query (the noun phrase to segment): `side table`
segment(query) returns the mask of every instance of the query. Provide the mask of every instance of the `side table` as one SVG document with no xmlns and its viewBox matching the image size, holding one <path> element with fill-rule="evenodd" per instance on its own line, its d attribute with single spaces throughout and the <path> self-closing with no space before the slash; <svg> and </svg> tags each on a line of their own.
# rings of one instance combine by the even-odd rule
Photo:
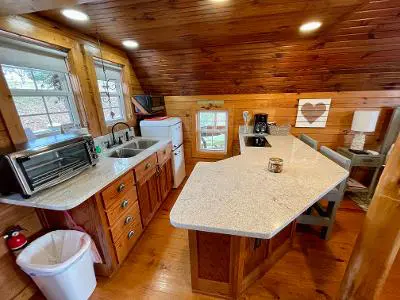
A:
<svg viewBox="0 0 400 300">
<path fill-rule="evenodd" d="M 351 167 L 350 172 L 353 167 L 366 167 L 375 169 L 370 185 L 365 189 L 368 193 L 368 199 L 373 195 L 377 182 L 380 170 L 384 162 L 385 155 L 381 154 L 376 155 L 368 154 L 357 154 L 350 151 L 349 152 L 349 148 L 339 147 L 337 150 L 338 153 L 350 159 L 351 161 Z"/>
</svg>

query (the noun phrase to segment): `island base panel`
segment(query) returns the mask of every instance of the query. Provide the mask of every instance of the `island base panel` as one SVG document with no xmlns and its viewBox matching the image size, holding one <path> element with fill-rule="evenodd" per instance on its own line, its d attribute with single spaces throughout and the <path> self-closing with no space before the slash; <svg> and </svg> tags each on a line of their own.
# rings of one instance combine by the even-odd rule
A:
<svg viewBox="0 0 400 300">
<path fill-rule="evenodd" d="M 294 221 L 271 239 L 260 239 L 189 230 L 189 242 L 190 250 L 192 290 L 198 293 L 230 299 L 234 299 L 238 297 L 255 281 L 261 277 L 291 248 L 295 227 Z"/>
</svg>

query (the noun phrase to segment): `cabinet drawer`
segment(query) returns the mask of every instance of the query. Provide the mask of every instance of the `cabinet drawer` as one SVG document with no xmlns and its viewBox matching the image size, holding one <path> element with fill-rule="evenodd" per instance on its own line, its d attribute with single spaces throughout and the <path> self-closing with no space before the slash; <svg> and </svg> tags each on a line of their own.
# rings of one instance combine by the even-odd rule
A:
<svg viewBox="0 0 400 300">
<path fill-rule="evenodd" d="M 119 263 L 121 264 L 137 241 L 141 234 L 143 229 L 142 228 L 140 223 L 138 224 L 134 224 L 134 223 L 125 230 L 120 237 L 114 245 L 115 247 Z"/>
<path fill-rule="evenodd" d="M 166 147 L 158 151 L 157 150 L 157 154 L 158 164 L 160 165 L 162 164 L 170 158 L 172 150 L 172 145 L 170 142 Z"/>
<path fill-rule="evenodd" d="M 140 227 L 142 227 L 141 223 L 139 210 L 139 206 L 137 201 L 135 201 L 133 205 L 130 205 L 127 209 L 127 211 L 116 220 L 115 223 L 111 229 L 111 234 L 114 242 L 116 242 L 127 229 L 133 225 L 137 225 Z"/>
<path fill-rule="evenodd" d="M 111 206 L 115 205 L 115 202 L 120 202 L 127 192 L 133 188 L 135 183 L 134 184 L 133 172 L 129 172 L 116 180 L 108 187 L 101 193 L 105 209 L 109 209 Z"/>
<path fill-rule="evenodd" d="M 140 181 L 140 179 L 147 177 L 153 171 L 157 164 L 157 156 L 155 152 L 154 154 L 149 157 L 134 168 L 136 177 L 136 181 Z"/>
<path fill-rule="evenodd" d="M 109 225 L 112 226 L 117 220 L 120 217 L 129 210 L 136 201 L 137 203 L 137 195 L 136 186 L 133 186 L 128 190 L 117 197 L 114 198 L 114 200 L 113 205 L 109 207 L 110 208 L 106 210 L 106 213 Z"/>
</svg>

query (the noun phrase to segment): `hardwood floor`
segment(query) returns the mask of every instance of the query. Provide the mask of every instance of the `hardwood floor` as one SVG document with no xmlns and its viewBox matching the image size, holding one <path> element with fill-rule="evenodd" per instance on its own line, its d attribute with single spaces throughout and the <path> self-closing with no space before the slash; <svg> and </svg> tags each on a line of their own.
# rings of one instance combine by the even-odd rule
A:
<svg viewBox="0 0 400 300">
<path fill-rule="evenodd" d="M 248 289 L 242 299 L 334 299 L 337 292 L 354 243 L 365 214 L 350 200 L 344 200 L 338 213 L 334 232 L 330 241 L 326 242 L 318 238 L 317 234 L 307 227 L 299 227 L 295 240 L 294 249 L 289 252 L 261 279 Z M 169 212 L 180 192 L 179 190 L 173 190 L 121 268 L 111 279 L 103 278 L 98 278 L 98 285 L 91 299 L 95 300 L 114 299 L 214 299 L 201 295 L 192 293 L 190 281 L 189 250 L 187 231 L 172 227 L 169 222 Z M 398 287 L 400 280 L 400 260 L 398 256 L 387 281 L 381 299 L 400 299 L 400 293 Z"/>
</svg>

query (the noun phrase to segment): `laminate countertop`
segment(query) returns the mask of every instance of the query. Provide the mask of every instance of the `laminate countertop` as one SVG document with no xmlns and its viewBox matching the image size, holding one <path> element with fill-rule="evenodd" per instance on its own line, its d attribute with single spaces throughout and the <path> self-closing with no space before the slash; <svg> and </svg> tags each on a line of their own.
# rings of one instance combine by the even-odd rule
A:
<svg viewBox="0 0 400 300">
<path fill-rule="evenodd" d="M 266 148 L 245 147 L 244 137 L 252 134 L 239 133 L 241 155 L 216 162 L 207 163 L 201 162 L 197 164 L 172 209 L 170 215 L 170 222 L 175 227 L 202 231 L 266 239 L 270 239 L 337 185 L 348 177 L 349 173 L 344 169 L 307 145 L 292 135 L 284 136 L 265 136 L 272 147 Z M 278 157 L 284 160 L 283 173 L 270 173 L 267 168 L 270 157 Z"/>
<path fill-rule="evenodd" d="M 13 194 L 8 196 L 0 195 L 0 203 L 54 210 L 61 211 L 68 210 L 78 206 L 85 201 L 122 175 L 130 170 L 157 151 L 166 146 L 172 140 L 164 138 L 149 138 L 153 140 L 159 140 L 156 144 L 146 149 L 135 156 L 130 158 L 112 158 L 107 156 L 109 152 L 113 151 L 122 147 L 123 145 L 116 147 L 101 155 L 99 161 L 96 166 L 90 168 L 84 171 L 80 174 L 64 182 L 35 194 L 26 200 L 18 194 Z"/>
</svg>

